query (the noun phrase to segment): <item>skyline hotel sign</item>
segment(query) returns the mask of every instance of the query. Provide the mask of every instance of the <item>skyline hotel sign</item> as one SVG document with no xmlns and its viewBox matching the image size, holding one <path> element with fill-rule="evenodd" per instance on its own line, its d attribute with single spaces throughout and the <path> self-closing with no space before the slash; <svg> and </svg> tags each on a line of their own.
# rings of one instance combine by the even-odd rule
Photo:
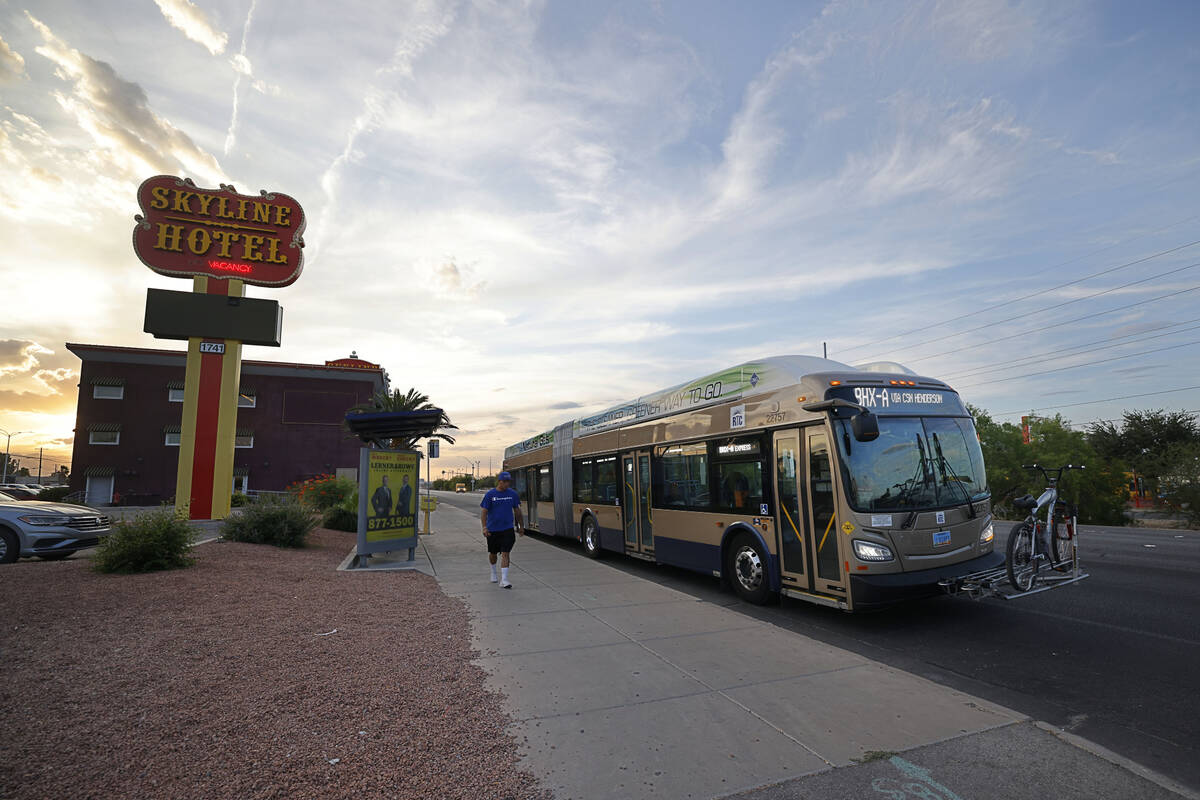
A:
<svg viewBox="0 0 1200 800">
<path fill-rule="evenodd" d="M 191 293 L 148 289 L 144 330 L 159 338 L 188 339 L 175 502 L 176 511 L 192 519 L 222 519 L 230 514 L 241 363 L 243 343 L 280 346 L 282 311 L 276 301 L 245 298 L 245 284 L 280 288 L 292 284 L 302 271 L 305 221 L 302 207 L 290 196 L 262 191 L 258 197 L 238 194 L 233 186 L 221 184 L 217 190 L 199 188 L 189 179 L 159 174 L 142 182 L 136 195 L 143 214 L 135 216 L 133 247 L 140 260 L 155 273 L 192 280 Z"/>
<path fill-rule="evenodd" d="M 285 194 L 262 191 L 259 196 L 237 194 L 233 186 L 222 184 L 217 190 L 199 188 L 189 179 L 159 174 L 142 182 L 137 197 L 144 215 L 137 215 L 133 238 L 134 251 L 142 262 L 153 271 L 172 277 L 206 276 L 221 279 L 236 279 L 252 285 L 279 287 L 288 286 L 298 278 L 303 268 L 303 235 L 307 222 L 297 200 Z"/>
</svg>

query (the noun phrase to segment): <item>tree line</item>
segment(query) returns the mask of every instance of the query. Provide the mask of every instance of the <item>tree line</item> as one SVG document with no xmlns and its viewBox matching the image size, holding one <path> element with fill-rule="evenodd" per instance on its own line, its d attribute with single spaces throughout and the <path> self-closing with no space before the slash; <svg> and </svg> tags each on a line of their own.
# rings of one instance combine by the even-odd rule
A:
<svg viewBox="0 0 1200 800">
<path fill-rule="evenodd" d="M 982 446 L 995 513 L 1002 517 L 1024 516 L 1013 509 L 1012 500 L 1028 492 L 1037 495 L 1043 487 L 1041 474 L 1022 469 L 1023 464 L 1037 463 L 1052 468 L 1067 464 L 1084 465 L 1086 470 L 1065 475 L 1059 495 L 1078 504 L 1081 523 L 1127 525 L 1124 511 L 1138 485 L 1153 502 L 1186 516 L 1193 523 L 1200 524 L 1200 421 L 1195 413 L 1155 410 L 1126 412 L 1120 421 L 1102 421 L 1077 430 L 1062 416 L 1030 418 L 1028 444 L 1020 424 L 996 421 L 984 410 L 970 406 Z"/>
</svg>

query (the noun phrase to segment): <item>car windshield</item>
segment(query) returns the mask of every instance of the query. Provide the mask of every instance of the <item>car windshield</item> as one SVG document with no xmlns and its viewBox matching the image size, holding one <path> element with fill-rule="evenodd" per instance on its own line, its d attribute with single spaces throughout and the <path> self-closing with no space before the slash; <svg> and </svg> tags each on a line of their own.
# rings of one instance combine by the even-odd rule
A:
<svg viewBox="0 0 1200 800">
<path fill-rule="evenodd" d="M 851 506 L 858 511 L 899 511 L 959 505 L 988 496 L 988 489 L 980 445 L 971 418 L 932 417 L 918 418 L 879 416 L 880 436 L 872 442 L 855 441 L 848 420 L 835 420 L 844 480 Z"/>
<path fill-rule="evenodd" d="M 15 502 L 16 498 L 12 497 L 12 496 L 0 491 L 0 502 Z"/>
</svg>

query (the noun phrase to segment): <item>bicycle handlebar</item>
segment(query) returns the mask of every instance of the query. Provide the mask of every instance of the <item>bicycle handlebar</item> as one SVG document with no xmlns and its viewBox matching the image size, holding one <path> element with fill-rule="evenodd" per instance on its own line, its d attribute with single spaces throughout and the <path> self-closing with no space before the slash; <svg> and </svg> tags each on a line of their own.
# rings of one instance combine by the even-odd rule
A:
<svg viewBox="0 0 1200 800">
<path fill-rule="evenodd" d="M 1067 464 L 1056 469 L 1065 470 L 1075 469 L 1082 470 L 1086 469 L 1085 465 L 1080 465 Z M 1034 464 L 1022 465 L 1022 468 L 1031 470 L 1036 469 L 1042 470 L 1043 469 L 1047 469 L 1038 464 Z"/>
</svg>

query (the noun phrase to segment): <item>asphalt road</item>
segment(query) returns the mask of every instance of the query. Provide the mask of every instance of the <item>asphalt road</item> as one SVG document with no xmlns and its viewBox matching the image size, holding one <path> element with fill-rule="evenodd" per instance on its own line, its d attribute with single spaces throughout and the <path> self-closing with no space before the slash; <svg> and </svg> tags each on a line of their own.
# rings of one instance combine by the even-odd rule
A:
<svg viewBox="0 0 1200 800">
<path fill-rule="evenodd" d="M 701 598 L 1009 707 L 1072 732 L 1191 787 L 1200 790 L 1200 531 L 1080 526 L 1081 562 L 1092 576 L 1081 582 L 1010 601 L 941 597 L 867 615 L 850 615 L 787 599 L 777 606 L 756 607 L 741 602 L 711 577 L 612 555 L 606 563 Z M 480 494 L 437 493 L 443 500 L 477 514 Z M 1004 547 L 1009 525 L 998 525 L 997 547 Z M 579 544 L 563 539 L 559 546 L 578 550 Z"/>
</svg>

